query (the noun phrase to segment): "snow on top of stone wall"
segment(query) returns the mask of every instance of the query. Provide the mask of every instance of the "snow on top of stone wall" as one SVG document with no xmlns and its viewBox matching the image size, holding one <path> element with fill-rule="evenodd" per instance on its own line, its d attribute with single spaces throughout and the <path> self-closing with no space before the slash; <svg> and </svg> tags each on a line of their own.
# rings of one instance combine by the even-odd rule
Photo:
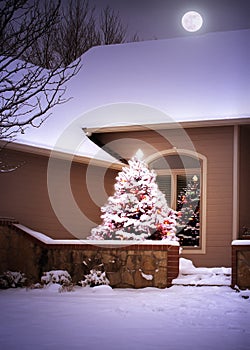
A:
<svg viewBox="0 0 250 350">
<path fill-rule="evenodd" d="M 160 241 L 154 240 L 135 241 L 129 240 L 120 241 L 110 240 L 102 240 L 104 241 L 96 240 L 64 239 L 53 239 L 42 233 L 33 230 L 23 225 L 19 224 L 14 224 L 14 226 L 25 232 L 31 236 L 46 244 L 51 244 L 49 245 L 58 244 L 62 244 L 69 245 L 74 244 L 74 245 L 78 244 L 80 245 L 85 244 L 103 246 L 110 246 L 115 247 L 138 244 L 143 245 L 166 245 L 179 246 L 179 243 L 175 241 L 163 240 L 158 240 Z"/>
<path fill-rule="evenodd" d="M 235 240 L 233 241 L 232 242 L 232 246 L 240 246 L 249 245 L 250 247 L 250 240 Z"/>
</svg>

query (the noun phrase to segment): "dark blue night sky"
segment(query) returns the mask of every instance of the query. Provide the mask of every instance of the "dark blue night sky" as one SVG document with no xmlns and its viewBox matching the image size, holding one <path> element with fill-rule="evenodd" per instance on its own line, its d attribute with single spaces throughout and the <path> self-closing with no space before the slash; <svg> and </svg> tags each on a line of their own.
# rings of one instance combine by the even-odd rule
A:
<svg viewBox="0 0 250 350">
<path fill-rule="evenodd" d="M 186 11 L 195 10 L 202 14 L 204 21 L 204 25 L 200 32 L 201 33 L 219 31 L 223 31 L 250 28 L 250 0 L 125 0 L 89 0 L 90 5 L 95 4 L 97 9 L 110 5 L 115 11 L 119 11 L 121 17 L 124 23 L 128 25 L 128 29 L 131 34 L 137 33 L 142 40 L 159 39 L 187 35 L 191 35 L 181 27 L 181 17 Z"/>
</svg>

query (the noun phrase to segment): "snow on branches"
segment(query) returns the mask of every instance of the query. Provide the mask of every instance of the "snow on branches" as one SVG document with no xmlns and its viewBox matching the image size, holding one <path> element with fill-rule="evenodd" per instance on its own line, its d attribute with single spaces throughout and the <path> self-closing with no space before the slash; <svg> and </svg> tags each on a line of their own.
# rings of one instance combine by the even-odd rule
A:
<svg viewBox="0 0 250 350">
<path fill-rule="evenodd" d="M 12 271 L 7 271 L 0 275 L 0 289 L 15 288 L 24 286 L 27 280 L 24 273 Z"/>
<path fill-rule="evenodd" d="M 44 284 L 57 283 L 62 285 L 66 283 L 71 283 L 71 277 L 69 273 L 65 270 L 50 270 L 52 271 L 44 272 L 42 277 L 41 278 L 41 282 Z"/>
<path fill-rule="evenodd" d="M 92 229 L 89 239 L 96 240 L 131 240 L 160 239 L 177 240 L 175 235 L 176 217 L 176 212 L 168 207 L 164 194 L 160 191 L 156 182 L 156 173 L 152 170 L 148 169 L 146 163 L 134 157 L 129 163 L 129 167 L 124 167 L 117 177 L 116 182 L 114 187 L 115 191 L 114 195 L 108 198 L 108 203 L 101 208 L 102 213 L 101 217 L 103 220 L 102 224 L 97 227 Z"/>
<path fill-rule="evenodd" d="M 102 285 L 109 285 L 110 283 L 106 275 L 105 271 L 103 272 L 95 269 L 91 269 L 89 274 L 85 275 L 84 276 L 84 280 L 80 281 L 79 282 L 78 284 L 85 287 L 85 286 L 89 285 L 91 287 Z"/>
</svg>

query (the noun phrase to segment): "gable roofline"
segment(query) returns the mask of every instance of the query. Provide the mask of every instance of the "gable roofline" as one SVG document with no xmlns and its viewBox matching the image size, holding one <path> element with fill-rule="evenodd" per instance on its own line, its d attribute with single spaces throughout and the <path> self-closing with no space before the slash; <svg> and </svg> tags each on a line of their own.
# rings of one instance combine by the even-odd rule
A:
<svg viewBox="0 0 250 350">
<path fill-rule="evenodd" d="M 177 122 L 161 123 L 153 123 L 140 125 L 136 124 L 123 125 L 111 126 L 104 126 L 97 128 L 98 127 L 88 128 L 82 128 L 86 135 L 90 137 L 92 134 L 101 133 L 123 132 L 140 131 L 151 129 L 153 130 L 172 129 L 181 127 L 186 129 L 189 128 L 210 127 L 219 126 L 226 126 L 243 125 L 250 124 L 250 115 L 245 117 L 235 118 L 229 119 L 231 118 L 219 119 L 211 119 L 192 121 Z"/>
</svg>

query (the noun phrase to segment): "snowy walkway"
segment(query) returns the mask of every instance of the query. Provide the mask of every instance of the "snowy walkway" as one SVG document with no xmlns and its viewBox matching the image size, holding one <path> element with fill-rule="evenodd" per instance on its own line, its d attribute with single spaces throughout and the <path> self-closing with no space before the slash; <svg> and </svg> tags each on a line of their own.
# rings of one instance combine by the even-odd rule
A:
<svg viewBox="0 0 250 350">
<path fill-rule="evenodd" d="M 180 258 L 180 272 L 178 278 L 172 281 L 174 285 L 195 286 L 231 286 L 231 268 L 223 268 L 225 267 L 217 268 L 198 268 L 194 266 L 190 260 L 182 258 Z"/>
<path fill-rule="evenodd" d="M 76 287 L 74 292 L 58 293 L 59 285 L 54 284 L 44 289 L 16 289 L 0 290 L 0 348 L 4 350 L 50 350 L 54 349 L 67 350 L 195 350 L 248 350 L 250 342 L 250 290 L 236 292 L 228 286 L 205 286 L 201 287 L 176 285 L 166 289 L 147 288 L 135 290 L 131 289 L 113 289 L 107 285 L 93 288 L 87 287 Z M 216 270 L 197 270 L 195 274 L 187 276 L 200 285 L 215 281 L 218 276 L 226 283 L 228 279 L 227 273 L 220 273 Z M 188 261 L 182 260 L 182 272 L 189 272 L 194 269 Z M 182 282 L 181 275 L 176 283 Z M 184 275 L 185 283 L 187 279 Z"/>
</svg>

